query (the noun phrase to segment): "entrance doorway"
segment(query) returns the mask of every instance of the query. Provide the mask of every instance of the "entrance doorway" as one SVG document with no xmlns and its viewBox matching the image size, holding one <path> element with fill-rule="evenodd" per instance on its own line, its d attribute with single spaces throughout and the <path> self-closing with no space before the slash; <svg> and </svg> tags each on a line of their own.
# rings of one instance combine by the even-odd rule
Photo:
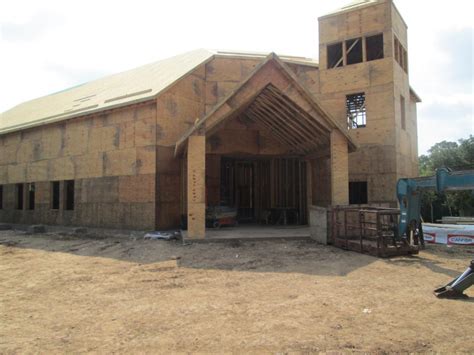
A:
<svg viewBox="0 0 474 355">
<path fill-rule="evenodd" d="M 220 195 L 221 205 L 236 208 L 238 223 L 255 223 L 279 225 L 296 225 L 307 224 L 306 162 L 298 158 L 243 158 L 222 157 L 221 162 Z"/>
</svg>

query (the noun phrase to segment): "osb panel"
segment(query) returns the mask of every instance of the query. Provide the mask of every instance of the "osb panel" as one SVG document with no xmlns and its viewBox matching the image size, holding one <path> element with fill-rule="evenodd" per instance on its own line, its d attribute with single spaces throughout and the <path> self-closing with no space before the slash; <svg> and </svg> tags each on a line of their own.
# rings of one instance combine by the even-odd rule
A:
<svg viewBox="0 0 474 355">
<path fill-rule="evenodd" d="M 191 136 L 188 141 L 188 151 L 187 155 L 188 173 L 187 184 L 188 204 L 187 208 L 188 214 L 188 236 L 191 238 L 204 238 L 205 232 L 205 136 Z"/>
<path fill-rule="evenodd" d="M 371 33 L 382 32 L 390 26 L 390 7 L 389 2 L 378 5 L 375 5 L 360 9 L 354 9 L 353 11 L 342 13 L 338 15 L 323 18 L 319 20 L 319 42 L 323 44 L 338 41 L 344 39 L 348 39 L 359 36 L 364 33 Z"/>
<path fill-rule="evenodd" d="M 66 123 L 66 127 L 64 135 L 64 140 L 65 144 L 64 149 L 64 155 L 78 155 L 82 154 L 86 152 L 88 148 L 89 132 L 90 122 L 87 120 L 80 120 L 78 121 L 71 121 Z"/>
<path fill-rule="evenodd" d="M 349 195 L 348 188 L 348 176 L 349 172 L 348 159 L 348 150 L 346 138 L 337 130 L 333 130 L 331 133 L 331 141 L 330 145 L 331 157 L 331 198 L 332 204 L 339 204 L 344 205 L 349 203 L 348 199 Z"/>
<path fill-rule="evenodd" d="M 47 159 L 56 158 L 62 155 L 65 142 L 64 138 L 65 134 L 65 124 L 56 125 L 44 127 L 43 130 L 41 145 L 42 146 L 41 157 L 43 159 Z"/>
<path fill-rule="evenodd" d="M 207 150 L 209 153 L 220 154 L 238 154 L 236 153 L 258 154 L 259 148 L 258 144 L 259 138 L 259 132 L 256 130 L 241 130 L 238 134 L 236 130 L 220 129 L 207 143 Z"/>
<path fill-rule="evenodd" d="M 130 123 L 134 121 L 136 116 L 134 110 L 126 109 L 120 109 L 118 110 L 103 114 L 100 118 L 95 119 L 94 121 L 99 121 L 96 123 L 96 127 L 101 126 L 105 126 L 120 125 L 126 123 Z"/>
<path fill-rule="evenodd" d="M 22 163 L 24 164 L 14 164 L 8 165 L 8 182 L 11 183 L 24 182 L 26 179 L 26 164 Z"/>
<path fill-rule="evenodd" d="M 336 92 L 342 91 L 347 92 L 367 87 L 370 85 L 370 78 L 368 68 L 368 63 L 357 63 L 359 64 L 348 65 L 348 66 L 320 71 L 321 93 Z"/>
<path fill-rule="evenodd" d="M 50 195 L 51 187 L 50 182 L 36 182 L 35 185 L 35 204 L 43 204 L 47 205 L 48 209 L 50 206 L 50 200 L 51 196 Z"/>
<path fill-rule="evenodd" d="M 205 136 L 191 136 L 188 141 L 188 151 L 187 155 L 188 171 L 188 203 L 204 203 L 205 201 L 205 152 Z"/>
<path fill-rule="evenodd" d="M 180 80 L 174 85 L 169 89 L 167 90 L 167 94 L 184 97 L 189 100 L 200 102 L 204 101 L 205 91 L 205 82 L 203 77 L 191 74 Z"/>
<path fill-rule="evenodd" d="M 42 136 L 42 131 L 37 129 L 36 129 L 32 128 L 34 129 L 27 129 L 20 132 L 22 141 L 36 141 L 41 140 Z"/>
<path fill-rule="evenodd" d="M 179 203 L 175 202 L 160 202 L 157 204 L 156 217 L 156 225 L 158 229 L 163 229 L 178 228 L 180 225 L 181 212 Z"/>
<path fill-rule="evenodd" d="M 240 61 L 230 58 L 215 58 L 206 64 L 206 79 L 209 81 L 240 81 L 242 76 Z"/>
<path fill-rule="evenodd" d="M 92 129 L 90 133 L 89 145 L 85 144 L 85 146 L 89 152 L 101 152 L 113 150 L 117 149 L 119 146 L 120 138 L 119 140 L 120 132 L 117 126 L 106 126 L 105 127 Z"/>
<path fill-rule="evenodd" d="M 139 147 L 136 150 L 136 174 L 148 174 L 155 173 L 156 165 L 156 149 L 154 145 L 151 146 Z"/>
<path fill-rule="evenodd" d="M 119 202 L 151 202 L 155 201 L 155 174 L 145 174 L 147 175 L 125 176 L 119 176 Z"/>
<path fill-rule="evenodd" d="M 395 186 L 396 188 L 397 176 L 394 174 L 373 174 L 368 177 L 368 186 L 369 202 L 385 202 L 396 201 Z"/>
<path fill-rule="evenodd" d="M 135 123 L 136 122 L 133 121 L 129 122 L 124 122 L 119 125 L 120 136 L 119 137 L 119 149 L 129 148 L 135 146 Z M 156 131 L 156 126 L 155 129 Z"/>
<path fill-rule="evenodd" d="M 206 197 L 207 205 L 214 206 L 220 204 L 220 172 L 221 164 L 220 166 L 221 159 L 220 155 L 210 154 L 206 154 Z"/>
<path fill-rule="evenodd" d="M 156 152 L 157 156 L 156 171 L 158 173 L 171 173 L 180 174 L 180 162 L 179 158 L 175 158 L 174 153 L 174 147 L 168 147 L 156 146 Z"/>
<path fill-rule="evenodd" d="M 127 175 L 135 175 L 137 168 L 136 164 L 137 154 L 137 150 L 133 148 L 129 148 L 127 149 L 110 151 L 108 152 L 104 152 L 104 176 Z"/>
<path fill-rule="evenodd" d="M 240 59 L 241 71 L 241 78 L 242 80 L 249 76 L 255 69 L 264 59 L 259 59 L 255 60 L 251 59 Z"/>
<path fill-rule="evenodd" d="M 17 160 L 16 156 L 17 154 L 18 145 L 12 144 L 10 145 L 5 145 L 1 147 L 2 154 L 0 154 L 0 165 L 14 164 Z"/>
<path fill-rule="evenodd" d="M 140 120 L 145 119 L 152 118 L 156 116 L 156 105 L 154 102 L 150 102 L 144 105 L 140 104 L 135 106 L 131 106 L 129 109 L 133 110 L 133 113 L 135 120 Z"/>
<path fill-rule="evenodd" d="M 197 102 L 180 96 L 164 93 L 157 100 L 157 122 L 158 128 L 156 145 L 157 144 L 164 146 L 173 146 L 179 138 L 192 126 L 197 119 L 202 117 L 204 113 L 204 103 Z"/>
<path fill-rule="evenodd" d="M 104 177 L 102 178 L 81 179 L 78 183 L 81 187 L 81 194 L 78 199 L 79 202 L 84 203 L 112 203 L 119 202 L 119 177 Z"/>
<path fill-rule="evenodd" d="M 4 165 L 0 165 L 0 184 L 7 184 L 8 182 L 8 166 Z"/>
<path fill-rule="evenodd" d="M 17 145 L 21 140 L 21 132 L 15 132 L 11 133 L 7 133 L 7 134 L 2 136 L 3 144 L 5 146 L 13 145 Z"/>
<path fill-rule="evenodd" d="M 374 145 L 372 146 L 362 146 L 357 151 L 350 154 L 349 157 L 349 170 L 351 174 L 365 174 L 392 173 L 396 173 L 396 154 L 394 146 L 388 146 Z"/>
<path fill-rule="evenodd" d="M 89 203 L 83 205 L 76 215 L 78 215 L 76 221 L 82 225 L 94 227 L 125 228 L 145 230 L 154 229 L 154 203 Z"/>
<path fill-rule="evenodd" d="M 49 161 L 50 165 L 49 166 L 49 180 L 57 180 L 74 179 L 75 175 L 74 163 L 71 157 L 63 157 L 61 158 L 53 159 Z"/>
<path fill-rule="evenodd" d="M 301 65 L 293 65 L 293 70 L 302 84 L 308 91 L 314 95 L 319 93 L 320 89 L 319 78 L 319 69 L 317 68 Z"/>
<path fill-rule="evenodd" d="M 232 112 L 232 108 L 227 102 L 222 105 L 215 111 L 214 111 L 212 115 L 208 116 L 208 118 L 205 123 L 206 127 L 211 127 L 216 123 L 222 118 L 225 117 Z"/>
<path fill-rule="evenodd" d="M 217 85 L 217 101 L 221 100 L 228 95 L 235 89 L 238 84 L 238 82 L 218 82 Z"/>
<path fill-rule="evenodd" d="M 207 81 L 205 85 L 205 102 L 206 106 L 211 106 L 213 107 L 216 103 L 217 105 L 217 82 L 213 82 Z"/>
<path fill-rule="evenodd" d="M 177 174 L 169 174 L 161 173 L 157 175 L 157 184 L 158 182 L 157 190 L 157 199 L 161 202 L 175 202 L 179 205 L 181 187 L 180 184 L 180 176 Z"/>
<path fill-rule="evenodd" d="M 128 108 L 94 116 L 74 119 L 61 124 L 55 124 L 32 129 L 21 135 L 6 135 L 1 137 L 2 151 L 8 154 L 0 154 L 0 182 L 5 183 L 25 182 L 27 181 L 36 182 L 52 180 L 77 179 L 107 175 L 155 173 L 156 157 L 154 143 L 149 146 L 135 148 L 135 124 L 140 125 L 141 139 L 141 144 L 154 142 L 156 136 L 153 130 L 155 123 L 155 104 L 153 104 L 134 106 Z M 103 155 L 102 151 L 114 151 L 118 152 Z M 127 149 L 117 150 L 120 146 Z M 25 162 L 20 164 L 14 162 Z"/>
<path fill-rule="evenodd" d="M 385 58 L 383 59 L 366 62 L 369 78 L 369 83 L 371 87 L 383 85 L 387 84 L 391 84 L 393 81 L 393 67 L 391 58 Z"/>
<path fill-rule="evenodd" d="M 266 155 L 282 155 L 286 154 L 291 150 L 272 133 L 263 129 L 259 131 L 258 143 L 259 149 L 259 154 Z"/>
<path fill-rule="evenodd" d="M 16 156 L 16 162 L 20 163 L 24 163 L 32 161 L 38 160 L 40 157 L 39 153 L 41 149 L 41 143 L 36 141 L 26 140 L 22 140 L 17 149 Z"/>
<path fill-rule="evenodd" d="M 73 156 L 73 161 L 75 168 L 75 178 L 78 179 L 85 178 L 98 177 L 102 176 L 104 167 L 104 158 L 102 152 L 96 152 L 74 157 Z"/>
<path fill-rule="evenodd" d="M 393 6 L 391 14 L 391 18 L 393 31 L 401 43 L 405 48 L 408 48 L 407 43 L 407 28 L 399 12 L 398 12 L 394 6 Z"/>
<path fill-rule="evenodd" d="M 139 147 L 140 146 L 144 146 L 156 144 L 156 122 L 154 117 L 147 117 L 149 118 L 140 119 L 135 122 L 134 132 L 135 136 L 135 146 Z"/>
<path fill-rule="evenodd" d="M 49 165 L 48 160 L 43 160 L 41 161 L 33 162 L 27 165 L 27 181 L 31 182 L 48 180 L 48 175 Z"/>
<path fill-rule="evenodd" d="M 188 203 L 188 228 L 187 233 L 189 238 L 196 238 L 200 239 L 205 237 L 205 207 L 206 209 L 205 203 Z"/>
<path fill-rule="evenodd" d="M 328 207 L 331 203 L 331 170 L 330 159 L 326 158 L 321 158 L 312 160 L 310 166 L 312 170 L 312 180 L 311 178 L 312 186 L 312 200 L 315 205 L 319 206 Z"/>
</svg>

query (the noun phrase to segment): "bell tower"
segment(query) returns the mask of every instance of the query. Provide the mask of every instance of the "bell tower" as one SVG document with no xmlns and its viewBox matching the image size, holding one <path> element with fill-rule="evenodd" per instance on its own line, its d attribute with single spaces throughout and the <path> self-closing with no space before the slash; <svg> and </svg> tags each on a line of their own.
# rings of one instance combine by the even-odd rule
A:
<svg viewBox="0 0 474 355">
<path fill-rule="evenodd" d="M 350 202 L 356 204 L 372 203 L 396 207 L 395 185 L 398 178 L 418 176 L 416 103 L 421 101 L 409 85 L 407 26 L 400 14 L 391 0 L 359 0 L 319 18 L 319 71 L 320 83 L 319 99 L 340 123 L 347 127 L 349 133 L 359 146 L 358 150 L 349 156 L 349 184 Z"/>
</svg>

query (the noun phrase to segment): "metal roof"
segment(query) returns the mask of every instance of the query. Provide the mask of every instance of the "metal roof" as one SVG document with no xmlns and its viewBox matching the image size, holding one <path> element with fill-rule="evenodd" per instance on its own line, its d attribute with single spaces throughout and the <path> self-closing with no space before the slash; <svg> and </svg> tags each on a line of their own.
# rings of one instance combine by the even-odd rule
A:
<svg viewBox="0 0 474 355">
<path fill-rule="evenodd" d="M 198 49 L 186 53 L 162 60 L 127 71 L 102 78 L 49 95 L 19 104 L 11 109 L 0 114 L 0 134 L 60 121 L 71 118 L 144 101 L 151 99 L 183 77 L 199 65 L 215 57 L 230 57 L 264 59 L 267 54 L 246 52 L 230 52 Z M 318 66 L 317 62 L 312 59 L 300 57 L 282 56 L 283 61 L 305 65 Z"/>
</svg>

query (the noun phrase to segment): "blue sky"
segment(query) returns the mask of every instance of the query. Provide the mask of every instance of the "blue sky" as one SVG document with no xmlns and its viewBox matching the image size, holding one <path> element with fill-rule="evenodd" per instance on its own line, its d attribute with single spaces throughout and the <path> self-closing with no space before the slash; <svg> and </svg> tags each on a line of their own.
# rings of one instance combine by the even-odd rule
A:
<svg viewBox="0 0 474 355">
<path fill-rule="evenodd" d="M 197 48 L 209 48 L 256 51 L 273 51 L 282 54 L 318 57 L 317 17 L 346 4 L 349 0 L 328 0 L 258 1 L 254 0 L 222 1 L 205 0 L 195 1 L 174 0 L 170 1 L 96 1 L 19 0 L 0 2 L 0 113 L 21 102 L 58 91 L 105 75 L 125 70 Z M 410 84 L 424 100 L 418 107 L 419 154 L 425 153 L 436 141 L 463 139 L 474 132 L 473 104 L 473 26 L 472 15 L 474 6 L 471 0 L 434 1 L 394 0 L 408 25 L 409 37 L 409 50 Z"/>
</svg>

